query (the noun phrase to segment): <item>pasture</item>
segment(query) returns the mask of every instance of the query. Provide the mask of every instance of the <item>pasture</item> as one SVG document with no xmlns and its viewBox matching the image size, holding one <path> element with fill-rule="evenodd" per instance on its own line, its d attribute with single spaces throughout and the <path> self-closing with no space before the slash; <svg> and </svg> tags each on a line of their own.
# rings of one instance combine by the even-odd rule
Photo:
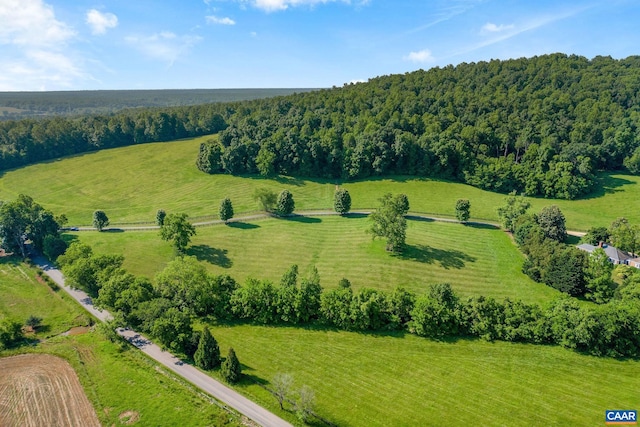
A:
<svg viewBox="0 0 640 427">
<path fill-rule="evenodd" d="M 76 335 L 62 334 L 73 327 L 86 324 L 89 320 L 83 309 L 61 291 L 54 292 L 45 284 L 37 280 L 35 272 L 32 268 L 9 257 L 1 257 L 0 262 L 0 315 L 23 322 L 32 314 L 43 318 L 42 326 L 36 329 L 35 334 L 29 333 L 26 337 L 41 340 L 36 346 L 24 346 L 0 352 L 0 425 L 92 425 L 88 423 L 74 423 L 70 421 L 30 424 L 26 418 L 13 422 L 6 422 L 4 417 L 14 413 L 12 408 L 4 406 L 2 399 L 11 399 L 17 405 L 19 400 L 27 397 L 24 386 L 29 380 L 34 387 L 41 376 L 41 370 L 34 369 L 31 376 L 21 374 L 17 378 L 14 370 L 9 369 L 7 356 L 14 356 L 25 352 L 56 355 L 70 363 L 96 413 L 101 425 L 122 425 L 122 421 L 134 417 L 139 419 L 139 425 L 226 425 L 237 425 L 235 420 L 188 384 L 164 370 L 133 348 L 124 349 L 106 339 L 97 331 Z M 49 411 L 45 407 L 30 400 L 28 404 L 32 411 Z M 50 365 L 47 358 L 47 364 L 37 363 L 50 371 L 58 371 L 57 364 Z M 53 386 L 60 380 L 52 377 L 45 380 Z M 64 375 L 70 375 L 65 367 Z M 77 387 L 73 393 L 78 394 Z"/>
<path fill-rule="evenodd" d="M 455 223 L 410 220 L 407 232 L 407 247 L 403 255 L 392 255 L 386 251 L 384 240 L 374 240 L 365 231 L 371 222 L 365 217 L 324 216 L 320 217 L 296 217 L 288 219 L 269 219 L 198 228 L 187 253 L 196 257 L 214 273 L 230 275 L 242 283 L 248 277 L 271 280 L 277 283 L 285 270 L 293 264 L 297 264 L 302 276 L 314 265 L 318 269 L 323 287 L 334 288 L 343 277 L 350 280 L 354 288 L 368 287 L 386 290 L 401 286 L 421 294 L 429 284 L 448 282 L 463 296 L 484 295 L 502 299 L 506 297 L 534 302 L 545 302 L 557 296 L 558 292 L 542 284 L 535 283 L 520 271 L 524 260 L 506 233 L 494 228 L 467 226 Z M 174 253 L 169 243 L 161 240 L 155 231 L 142 232 L 77 232 L 74 236 L 92 246 L 96 253 L 122 253 L 125 257 L 125 268 L 134 273 L 151 277 L 173 258 Z"/>
<path fill-rule="evenodd" d="M 446 216 L 453 216 L 455 201 L 460 198 L 470 199 L 472 218 L 497 221 L 496 208 L 503 203 L 504 195 L 484 191 L 467 185 L 438 180 L 404 177 L 378 178 L 355 182 L 339 183 L 334 180 L 309 180 L 286 177 L 267 179 L 260 177 L 237 177 L 226 175 L 207 175 L 196 169 L 195 161 L 200 143 L 213 136 L 163 143 L 155 143 L 94 152 L 42 163 L 4 172 L 0 178 L 0 200 L 14 199 L 20 193 L 27 194 L 57 214 L 66 213 L 72 225 L 91 225 L 93 210 L 104 209 L 112 223 L 153 222 L 158 208 L 171 212 L 184 212 L 192 217 L 217 215 L 219 203 L 225 197 L 231 197 L 236 214 L 255 211 L 258 207 L 251 195 L 256 187 L 266 187 L 277 192 L 287 188 L 293 193 L 297 209 L 331 209 L 336 183 L 351 191 L 354 209 L 375 208 L 377 199 L 387 192 L 407 194 L 411 203 L 411 211 Z M 618 217 L 625 216 L 633 223 L 640 223 L 640 177 L 605 174 L 599 178 L 599 188 L 590 196 L 576 201 L 537 199 L 531 199 L 532 211 L 536 212 L 546 205 L 557 204 L 565 214 L 569 229 L 585 230 L 593 226 L 605 226 Z"/>
<path fill-rule="evenodd" d="M 461 340 L 454 342 L 437 342 L 407 334 L 367 334 L 324 329 L 238 325 L 232 326 L 218 325 L 211 330 L 219 342 L 223 355 L 233 345 L 247 377 L 239 387 L 254 399 L 278 414 L 280 410 L 275 398 L 254 382 L 260 382 L 267 386 L 277 373 L 291 373 L 296 389 L 306 384 L 316 392 L 316 413 L 340 426 L 493 425 L 526 426 L 573 425 L 600 425 L 606 408 L 637 408 L 640 403 L 637 393 L 640 383 L 640 362 L 590 357 L 557 347 Z"/>
<path fill-rule="evenodd" d="M 90 427 L 100 426 L 96 413 L 87 398 L 75 372 L 68 362 L 60 358 L 42 354 L 29 354 L 0 358 L 0 370 L 3 374 L 0 378 L 0 425 L 7 426 L 37 426 L 41 425 L 54 426 L 63 425 L 67 426 Z"/>
</svg>

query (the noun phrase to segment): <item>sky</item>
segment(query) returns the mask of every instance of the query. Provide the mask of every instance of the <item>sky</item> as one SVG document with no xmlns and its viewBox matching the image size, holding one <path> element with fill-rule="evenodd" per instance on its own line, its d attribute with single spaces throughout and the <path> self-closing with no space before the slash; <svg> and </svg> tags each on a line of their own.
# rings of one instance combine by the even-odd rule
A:
<svg viewBox="0 0 640 427">
<path fill-rule="evenodd" d="M 175 0 L 0 0 L 0 91 L 227 88 L 316 88 L 338 86 L 379 76 L 462 63 L 526 57 L 558 52 L 581 55 L 590 58 L 601 55 L 618 59 L 640 54 L 640 1 L 634 0 Z"/>
</svg>

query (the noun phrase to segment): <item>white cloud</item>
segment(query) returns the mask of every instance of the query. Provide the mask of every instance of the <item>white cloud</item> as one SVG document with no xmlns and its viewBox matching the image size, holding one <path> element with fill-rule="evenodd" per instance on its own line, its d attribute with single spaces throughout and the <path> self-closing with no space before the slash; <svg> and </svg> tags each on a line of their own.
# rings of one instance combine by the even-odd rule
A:
<svg viewBox="0 0 640 427">
<path fill-rule="evenodd" d="M 23 91 L 39 90 L 69 89 L 78 81 L 92 78 L 83 68 L 83 60 L 75 55 L 70 45 L 75 41 L 77 34 L 70 26 L 56 18 L 54 8 L 42 0 L 0 0 L 0 67 L 0 90 L 6 91 L 25 90 Z"/>
<path fill-rule="evenodd" d="M 146 36 L 129 36 L 125 38 L 125 41 L 142 53 L 152 58 L 168 62 L 172 64 L 181 56 L 188 52 L 190 48 L 202 40 L 202 37 L 185 35 L 179 36 L 171 32 L 166 31 Z"/>
<path fill-rule="evenodd" d="M 75 32 L 69 27 L 55 18 L 53 7 L 40 0 L 1 0 L 0 5 L 0 43 L 28 46 L 54 46 L 67 41 L 75 36 Z"/>
<path fill-rule="evenodd" d="M 271 12 L 285 10 L 290 7 L 305 6 L 314 6 L 318 4 L 323 4 L 339 2 L 347 4 L 353 4 L 361 6 L 368 4 L 370 0 L 236 0 L 237 2 L 244 3 L 248 3 L 257 8 L 267 12 Z"/>
<path fill-rule="evenodd" d="M 115 28 L 118 24 L 118 20 L 117 16 L 111 13 L 103 13 L 95 9 L 92 9 L 87 12 L 86 19 L 86 23 L 92 28 L 92 33 L 96 35 L 105 34 L 108 29 Z"/>
<path fill-rule="evenodd" d="M 419 51 L 411 52 L 406 56 L 404 58 L 405 60 L 418 63 L 422 63 L 431 62 L 435 60 L 430 50 L 426 49 Z"/>
<path fill-rule="evenodd" d="M 481 33 L 484 34 L 497 33 L 514 29 L 516 27 L 512 24 L 508 25 L 500 24 L 502 25 L 497 25 L 493 23 L 487 23 L 481 28 Z"/>
<path fill-rule="evenodd" d="M 212 15 L 208 16 L 206 16 L 206 22 L 210 24 L 223 25 L 235 25 L 236 23 L 235 21 L 228 17 L 224 17 L 222 18 Z"/>
</svg>

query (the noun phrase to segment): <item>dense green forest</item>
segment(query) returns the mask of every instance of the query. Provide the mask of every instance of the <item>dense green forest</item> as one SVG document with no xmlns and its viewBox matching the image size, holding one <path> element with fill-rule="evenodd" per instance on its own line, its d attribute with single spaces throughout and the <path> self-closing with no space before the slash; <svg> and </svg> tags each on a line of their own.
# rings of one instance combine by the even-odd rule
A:
<svg viewBox="0 0 640 427">
<path fill-rule="evenodd" d="M 572 199 L 591 192 L 597 171 L 626 169 L 633 173 L 640 173 L 640 55 L 618 60 L 607 57 L 588 58 L 556 54 L 524 59 L 472 63 L 375 78 L 366 83 L 273 98 L 239 102 L 125 111 L 111 115 L 7 121 L 0 123 L 0 170 L 90 150 L 222 132 L 219 138 L 203 145 L 197 159 L 198 168 L 207 172 L 275 174 L 348 180 L 395 173 L 457 180 L 488 190 Z"/>
<path fill-rule="evenodd" d="M 583 57 L 556 54 L 524 59 L 473 63 L 376 78 L 364 83 L 274 100 L 253 102 L 228 119 L 229 126 L 220 136 L 220 145 L 202 146 L 199 164 L 201 169 L 211 172 L 279 174 L 349 179 L 392 174 L 408 174 L 457 180 L 485 189 L 503 192 L 515 191 L 548 197 L 573 198 L 586 194 L 593 188 L 595 171 L 620 169 L 626 166 L 636 174 L 640 169 L 640 159 L 638 127 L 640 123 L 640 56 L 618 60 L 603 56 L 589 60 Z"/>
<path fill-rule="evenodd" d="M 232 102 L 287 95 L 300 92 L 305 92 L 312 89 L 295 89 L 281 88 L 279 89 L 202 89 L 124 90 L 62 91 L 44 92 L 0 92 L 0 120 L 15 119 L 38 116 L 96 114 L 108 114 L 131 108 L 168 107 L 194 105 L 217 102 Z"/>
</svg>

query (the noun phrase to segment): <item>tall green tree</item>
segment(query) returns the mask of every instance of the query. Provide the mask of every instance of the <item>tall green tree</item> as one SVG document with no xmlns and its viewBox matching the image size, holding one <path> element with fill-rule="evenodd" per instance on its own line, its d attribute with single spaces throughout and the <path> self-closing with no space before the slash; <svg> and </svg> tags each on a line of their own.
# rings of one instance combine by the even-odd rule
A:
<svg viewBox="0 0 640 427">
<path fill-rule="evenodd" d="M 240 380 L 241 376 L 241 366 L 239 361 L 233 348 L 230 348 L 228 354 L 226 358 L 222 364 L 220 373 L 224 380 L 232 384 L 236 383 Z"/>
<path fill-rule="evenodd" d="M 351 197 L 348 190 L 341 188 L 335 191 L 334 198 L 334 209 L 338 214 L 343 215 L 349 212 L 351 208 Z"/>
<path fill-rule="evenodd" d="M 222 200 L 222 201 L 219 208 L 219 214 L 220 220 L 225 221 L 223 222 L 227 223 L 229 219 L 233 218 L 234 214 L 234 212 L 231 200 L 228 198 L 226 198 Z"/>
<path fill-rule="evenodd" d="M 190 242 L 192 236 L 196 234 L 196 229 L 188 220 L 188 215 L 183 213 L 181 214 L 170 214 L 166 216 L 164 223 L 160 230 L 160 236 L 163 240 L 172 242 L 172 244 L 179 253 L 183 253 Z"/>
<path fill-rule="evenodd" d="M 530 206 L 529 202 L 525 200 L 523 196 L 517 196 L 514 190 L 505 200 L 505 204 L 497 209 L 497 212 L 503 228 L 509 231 L 514 231 L 515 222 L 519 216 L 524 215 Z"/>
<path fill-rule="evenodd" d="M 470 204 L 469 200 L 465 199 L 458 199 L 455 206 L 456 218 L 461 222 L 465 223 L 469 219 L 470 215 Z"/>
<path fill-rule="evenodd" d="M 211 334 L 209 329 L 206 325 L 202 331 L 197 349 L 193 356 L 195 364 L 200 368 L 206 370 L 214 369 L 220 366 L 221 362 L 220 352 L 218 344 L 214 337 Z"/>
<path fill-rule="evenodd" d="M 156 214 L 156 224 L 161 227 L 164 225 L 164 221 L 166 217 L 166 213 L 165 210 L 161 209 L 159 209 Z"/>
<path fill-rule="evenodd" d="M 563 242 L 567 236 L 565 218 L 559 207 L 555 205 L 545 206 L 536 217 L 538 224 L 546 237 L 559 242 Z"/>
<path fill-rule="evenodd" d="M 278 215 L 288 215 L 294 212 L 295 206 L 295 202 L 292 193 L 285 189 L 279 195 L 277 201 L 275 210 Z"/>
<path fill-rule="evenodd" d="M 640 226 L 630 224 L 626 218 L 622 217 L 612 222 L 608 230 L 610 237 L 611 244 L 621 250 L 630 252 L 635 254 L 640 246 Z"/>
<path fill-rule="evenodd" d="M 394 198 L 389 192 L 380 199 L 380 206 L 370 215 L 371 227 L 367 230 L 375 237 L 387 238 L 386 250 L 394 252 L 401 252 L 405 244 L 407 223 L 404 214 L 408 209 L 408 200 L 405 204 L 404 198 L 397 196 Z"/>
<path fill-rule="evenodd" d="M 100 210 L 95 210 L 93 216 L 93 225 L 98 231 L 102 231 L 105 227 L 109 225 L 109 221 L 108 217 L 104 211 Z"/>
</svg>

